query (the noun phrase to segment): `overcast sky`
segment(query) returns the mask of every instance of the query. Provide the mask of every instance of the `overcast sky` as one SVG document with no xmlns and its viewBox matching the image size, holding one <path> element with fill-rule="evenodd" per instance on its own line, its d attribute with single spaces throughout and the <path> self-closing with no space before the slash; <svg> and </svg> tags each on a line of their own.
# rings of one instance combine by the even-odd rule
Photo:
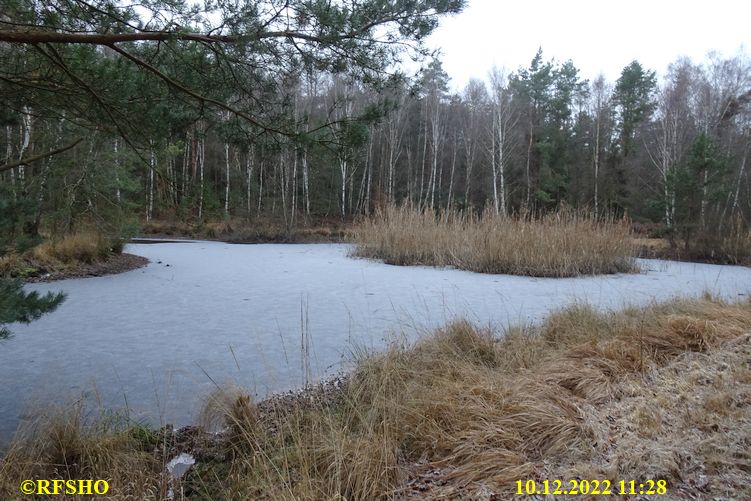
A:
<svg viewBox="0 0 751 501">
<path fill-rule="evenodd" d="M 471 77 L 485 78 L 493 64 L 515 70 L 520 66 L 528 66 L 538 47 L 542 47 L 546 59 L 553 57 L 558 61 L 573 60 L 583 78 L 591 79 L 602 71 L 609 80 L 617 79 L 622 68 L 634 59 L 660 74 L 679 56 L 686 55 L 697 61 L 702 60 L 708 51 L 715 50 L 729 56 L 736 54 L 741 47 L 748 53 L 751 48 L 751 0 L 672 1 L 660 0 L 541 0 L 468 0 L 467 8 L 460 15 L 443 19 L 440 26 L 429 39 L 428 46 L 441 49 L 444 68 L 452 79 L 452 88 L 460 90 Z"/>
</svg>

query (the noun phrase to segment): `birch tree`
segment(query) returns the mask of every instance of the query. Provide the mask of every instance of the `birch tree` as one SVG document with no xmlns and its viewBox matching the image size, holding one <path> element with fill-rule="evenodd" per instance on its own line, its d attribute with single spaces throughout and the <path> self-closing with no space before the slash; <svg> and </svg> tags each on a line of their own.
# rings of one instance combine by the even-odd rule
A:
<svg viewBox="0 0 751 501">
<path fill-rule="evenodd" d="M 510 157 L 515 147 L 511 139 L 511 134 L 519 119 L 519 115 L 513 110 L 511 91 L 505 70 L 493 68 L 490 73 L 492 104 L 492 125 L 490 133 L 492 137 L 491 160 L 493 203 L 495 213 L 507 215 L 508 211 L 507 192 L 507 173 Z M 527 192 L 525 204 L 527 204 L 530 190 L 529 179 L 529 153 L 528 149 L 527 164 Z"/>
</svg>

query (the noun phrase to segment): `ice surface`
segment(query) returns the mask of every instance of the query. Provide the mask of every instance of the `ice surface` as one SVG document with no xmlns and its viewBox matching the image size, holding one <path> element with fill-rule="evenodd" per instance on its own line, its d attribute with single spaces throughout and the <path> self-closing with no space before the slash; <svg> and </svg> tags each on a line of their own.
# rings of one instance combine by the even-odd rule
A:
<svg viewBox="0 0 751 501">
<path fill-rule="evenodd" d="M 125 250 L 151 259 L 149 267 L 118 275 L 27 286 L 28 290 L 67 292 L 68 298 L 58 310 L 28 325 L 13 325 L 14 338 L 0 343 L 0 442 L 7 439 L 21 419 L 33 418 L 37 405 L 67 401 L 85 394 L 106 406 L 128 408 L 132 417 L 156 424 L 174 423 L 179 426 L 193 422 L 203 398 L 218 384 L 230 382 L 246 386 L 258 396 L 303 385 L 300 332 L 307 331 L 310 341 L 310 363 L 315 377 L 345 369 L 353 347 L 379 348 L 391 334 L 413 337 L 417 329 L 439 324 L 457 316 L 498 326 L 541 319 L 550 310 L 576 300 L 613 308 L 679 295 L 698 295 L 706 290 L 733 298 L 751 291 L 751 268 L 642 260 L 643 273 L 564 279 L 550 279 L 478 274 L 451 269 L 390 266 L 377 262 L 347 257 L 348 246 L 331 244 L 293 245 L 237 245 L 214 242 L 131 244 Z"/>
</svg>

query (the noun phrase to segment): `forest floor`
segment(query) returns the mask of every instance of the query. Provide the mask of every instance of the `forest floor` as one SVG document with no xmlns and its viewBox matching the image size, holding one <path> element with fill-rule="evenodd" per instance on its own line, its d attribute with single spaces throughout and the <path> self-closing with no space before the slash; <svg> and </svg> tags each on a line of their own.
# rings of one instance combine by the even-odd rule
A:
<svg viewBox="0 0 751 501">
<path fill-rule="evenodd" d="M 131 424 L 122 427 L 110 412 L 93 421 L 77 410 L 53 416 L 20 434 L 0 464 L 0 498 L 21 499 L 17 487 L 24 478 L 107 478 L 110 483 L 109 499 L 164 499 L 171 490 L 188 499 L 483 499 L 554 499 L 541 493 L 547 479 L 552 492 L 559 484 L 565 492 L 585 480 L 606 488 L 619 499 L 751 499 L 751 301 L 729 303 L 708 296 L 699 300 L 678 300 L 615 312 L 601 312 L 580 304 L 553 313 L 538 327 L 510 327 L 501 334 L 466 322 L 454 322 L 409 345 L 393 345 L 386 353 L 362 356 L 353 372 L 302 391 L 279 395 L 256 404 L 239 388 L 224 388 L 207 400 L 200 427 L 150 429 Z M 184 453 L 195 462 L 180 479 L 169 473 L 170 460 Z M 529 494 L 518 494 L 518 482 L 524 486 L 533 479 L 537 487 Z M 633 481 L 636 494 L 617 495 Z M 658 494 L 638 494 L 651 488 Z"/>
</svg>

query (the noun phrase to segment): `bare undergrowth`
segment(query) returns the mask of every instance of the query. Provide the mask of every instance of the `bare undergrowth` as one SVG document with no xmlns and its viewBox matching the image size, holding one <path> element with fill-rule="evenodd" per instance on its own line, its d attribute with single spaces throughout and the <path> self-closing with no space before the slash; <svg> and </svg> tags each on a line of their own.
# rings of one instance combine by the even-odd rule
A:
<svg viewBox="0 0 751 501">
<path fill-rule="evenodd" d="M 503 336 L 460 320 L 436 331 L 411 344 L 396 344 L 382 354 L 363 357 L 335 397 L 310 402 L 308 396 L 290 406 L 256 405 L 236 388 L 210 397 L 204 417 L 207 423 L 222 421 L 225 430 L 211 444 L 212 453 L 194 449 L 198 462 L 183 481 L 182 490 L 191 499 L 508 499 L 514 496 L 517 479 L 554 479 L 667 480 L 669 494 L 659 499 L 747 499 L 751 494 L 751 367 L 751 302 L 729 303 L 708 297 L 700 300 L 679 300 L 616 312 L 599 312 L 585 305 L 575 305 L 551 314 L 541 326 L 509 328 Z M 23 478 L 87 477 L 113 479 L 113 499 L 160 499 L 165 484 L 161 469 L 167 456 L 157 443 L 138 434 L 74 422 L 60 433 L 62 424 L 49 424 L 19 438 L 0 466 L 0 495 L 14 493 Z"/>
<path fill-rule="evenodd" d="M 548 277 L 565 277 L 635 271 L 635 249 L 629 225 L 624 221 L 596 220 L 585 213 L 568 209 L 538 217 L 528 216 L 503 217 L 486 210 L 480 217 L 458 212 L 437 212 L 406 206 L 388 206 L 376 213 L 372 218 L 363 220 L 353 230 L 354 256 L 381 259 L 390 264 L 407 265 L 452 266 L 469 271 Z"/>
<path fill-rule="evenodd" d="M 190 223 L 166 220 L 162 221 L 151 221 L 143 224 L 143 235 L 171 237 L 184 237 L 224 241 L 236 243 L 289 243 L 340 242 L 346 237 L 348 224 L 339 219 L 333 218 L 318 218 L 307 221 L 301 221 L 293 225 L 289 225 L 282 220 L 271 217 L 262 217 L 251 220 L 236 218 L 228 220 Z"/>
</svg>

